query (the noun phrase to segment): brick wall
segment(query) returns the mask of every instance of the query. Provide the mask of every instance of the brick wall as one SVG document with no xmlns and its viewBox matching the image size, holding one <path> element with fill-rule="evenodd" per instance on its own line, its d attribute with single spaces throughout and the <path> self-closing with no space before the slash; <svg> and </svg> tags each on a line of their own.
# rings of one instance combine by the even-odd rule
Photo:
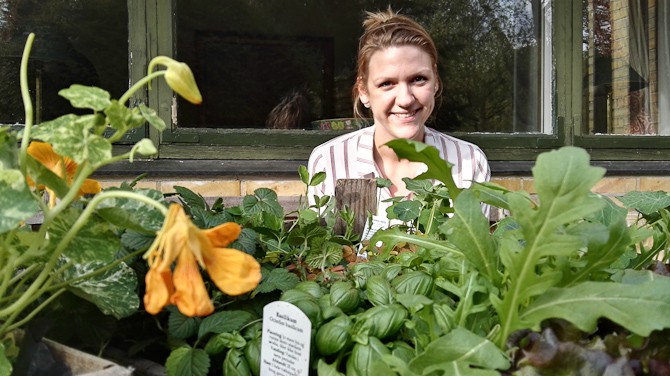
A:
<svg viewBox="0 0 670 376">
<path fill-rule="evenodd" d="M 304 195 L 305 187 L 297 177 L 272 180 L 250 177 L 235 179 L 229 177 L 211 177 L 201 180 L 197 178 L 181 179 L 146 179 L 139 182 L 138 187 L 155 189 L 165 193 L 174 193 L 174 186 L 182 186 L 200 194 L 210 201 L 220 197 L 224 199 L 225 204 L 231 206 L 237 205 L 246 194 L 253 194 L 254 190 L 261 187 L 269 188 L 276 191 L 285 209 L 291 210 L 296 208 L 301 195 Z M 594 187 L 594 192 L 613 197 L 619 196 L 631 191 L 663 191 L 670 192 L 670 177 L 656 176 L 636 176 L 632 177 L 619 176 L 602 178 Z M 524 190 L 530 193 L 535 193 L 533 178 L 529 176 L 513 176 L 497 177 L 493 176 L 492 181 L 511 190 Z M 118 186 L 122 181 L 130 181 L 134 177 L 108 179 L 110 178 L 97 178 L 104 187 Z"/>
</svg>

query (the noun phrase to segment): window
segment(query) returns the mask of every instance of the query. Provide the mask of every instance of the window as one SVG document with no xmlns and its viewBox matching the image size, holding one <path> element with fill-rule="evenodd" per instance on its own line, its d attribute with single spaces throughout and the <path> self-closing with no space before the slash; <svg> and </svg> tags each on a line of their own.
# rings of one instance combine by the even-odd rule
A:
<svg viewBox="0 0 670 376">
<path fill-rule="evenodd" d="M 6 0 L 0 6 L 0 87 L 0 124 L 24 123 L 24 112 L 20 91 L 19 76 L 20 62 L 28 34 L 36 33 L 29 62 L 29 82 L 35 113 L 35 121 L 48 120 L 73 111 L 68 101 L 58 96 L 58 91 L 75 83 L 102 87 L 118 99 L 127 88 L 128 78 L 128 50 L 127 5 L 115 0 L 78 1 L 58 0 Z"/>
<path fill-rule="evenodd" d="M 72 110 L 56 91 L 75 83 L 100 86 L 118 98 L 131 83 L 144 76 L 149 59 L 158 55 L 173 56 L 191 65 L 205 99 L 201 107 L 183 102 L 160 80 L 149 90 L 139 93 L 130 101 L 148 103 L 170 125 L 168 130 L 141 129 L 129 139 L 150 136 L 159 147 L 160 159 L 235 160 L 238 166 L 255 166 L 255 171 L 276 171 L 279 164 L 304 162 L 314 146 L 349 130 L 324 130 L 314 122 L 352 117 L 351 90 L 354 80 L 355 55 L 365 10 L 385 9 L 390 1 L 366 0 L 233 0 L 217 2 L 210 0 L 139 1 L 7 0 L 0 7 L 0 124 L 19 124 L 24 121 L 18 82 L 18 64 L 27 32 L 34 31 L 37 37 L 30 66 L 30 83 L 39 122 Z M 564 145 L 584 146 L 596 161 L 670 160 L 670 36 L 670 13 L 667 2 L 658 0 L 391 0 L 391 7 L 419 20 L 429 30 L 440 50 L 440 73 L 446 89 L 432 127 L 474 142 L 481 146 L 492 161 L 532 163 L 538 153 Z M 274 115 L 283 107 L 298 109 L 292 121 L 279 121 Z"/>
<path fill-rule="evenodd" d="M 212 8 L 211 1 L 177 0 L 175 8 L 177 57 L 192 66 L 205 98 L 203 105 L 195 108 L 179 101 L 177 107 L 177 124 L 184 128 L 310 128 L 310 120 L 352 117 L 351 91 L 354 80 L 357 47 L 364 11 L 385 9 L 387 2 L 347 0 L 332 2 L 293 0 L 256 1 L 244 0 L 230 1 Z M 543 108 L 551 120 L 551 108 L 543 105 L 542 89 L 543 71 L 551 75 L 551 66 L 541 66 L 550 57 L 542 53 L 549 51 L 541 42 L 551 34 L 546 33 L 547 10 L 541 1 L 468 1 L 443 1 L 425 0 L 410 3 L 405 1 L 390 2 L 393 8 L 420 21 L 434 38 L 440 53 L 440 73 L 446 88 L 432 126 L 448 132 L 551 132 L 551 127 L 543 128 Z M 270 118 L 271 111 L 282 105 L 293 106 L 302 113 L 301 122 L 278 124 Z"/>
<path fill-rule="evenodd" d="M 585 3 L 586 9 L 584 13 L 584 124 L 586 132 L 593 134 L 605 134 L 666 135 L 670 134 L 670 122 L 668 118 L 668 99 L 670 95 L 668 84 L 668 36 L 670 16 L 668 15 L 667 2 L 651 0 L 619 1 L 592 0 Z"/>
</svg>

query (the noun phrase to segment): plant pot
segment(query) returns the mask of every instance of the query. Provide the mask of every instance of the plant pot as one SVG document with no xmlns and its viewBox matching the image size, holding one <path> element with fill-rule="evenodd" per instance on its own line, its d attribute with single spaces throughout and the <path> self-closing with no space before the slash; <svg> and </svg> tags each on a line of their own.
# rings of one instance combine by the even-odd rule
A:
<svg viewBox="0 0 670 376">
<path fill-rule="evenodd" d="M 17 342 L 21 344 L 21 352 L 25 351 L 24 346 L 30 347 L 27 364 L 20 364 L 23 355 L 20 355 L 14 370 L 14 375 L 28 375 L 39 374 L 85 376 L 132 376 L 135 370 L 131 367 L 125 367 L 106 359 L 75 349 L 45 338 L 31 341 L 24 341 L 24 334 L 23 330 L 16 330 L 15 335 Z"/>
<path fill-rule="evenodd" d="M 312 121 L 311 124 L 312 129 L 317 130 L 355 130 L 372 125 L 373 121 L 372 119 L 350 118 L 336 118 L 334 119 L 324 119 Z"/>
</svg>

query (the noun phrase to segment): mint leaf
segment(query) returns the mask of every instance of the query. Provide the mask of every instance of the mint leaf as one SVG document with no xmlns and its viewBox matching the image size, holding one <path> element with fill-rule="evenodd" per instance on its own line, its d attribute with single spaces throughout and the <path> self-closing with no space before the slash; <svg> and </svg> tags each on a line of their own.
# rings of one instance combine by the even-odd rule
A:
<svg viewBox="0 0 670 376">
<path fill-rule="evenodd" d="M 184 315 L 174 306 L 170 306 L 167 308 L 170 313 L 168 320 L 168 331 L 171 336 L 180 339 L 186 339 L 196 334 L 201 319 L 197 317 L 188 317 Z"/>
<path fill-rule="evenodd" d="M 294 274 L 283 268 L 274 268 L 268 274 L 267 269 L 263 269 L 263 278 L 260 284 L 252 291 L 251 296 L 252 298 L 259 293 L 266 293 L 278 290 L 283 291 L 290 290 L 298 284 L 299 278 Z"/>
<path fill-rule="evenodd" d="M 198 339 L 209 333 L 214 333 L 218 334 L 228 332 L 236 331 L 240 330 L 243 326 L 256 319 L 255 315 L 247 311 L 232 310 L 228 311 L 224 311 L 218 312 L 203 319 L 198 330 Z"/>
<path fill-rule="evenodd" d="M 206 376 L 210 366 L 210 358 L 204 350 L 200 349 L 195 349 L 185 346 L 173 350 L 166 361 L 166 366 L 167 374 L 171 376 Z"/>
</svg>

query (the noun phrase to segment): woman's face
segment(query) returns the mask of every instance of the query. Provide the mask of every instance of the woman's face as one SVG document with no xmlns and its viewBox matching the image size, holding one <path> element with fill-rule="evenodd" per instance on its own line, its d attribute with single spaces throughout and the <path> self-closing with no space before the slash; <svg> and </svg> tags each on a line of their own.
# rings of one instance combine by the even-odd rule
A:
<svg viewBox="0 0 670 376">
<path fill-rule="evenodd" d="M 372 54 L 369 62 L 368 79 L 359 86 L 360 100 L 365 104 L 369 104 L 376 126 L 375 132 L 382 132 L 382 139 L 387 140 L 398 138 L 411 139 L 419 141 L 423 141 L 425 123 L 434 109 L 435 101 L 435 94 L 438 88 L 438 83 L 435 73 L 434 65 L 428 53 L 416 46 L 397 46 L 377 51 Z"/>
</svg>

